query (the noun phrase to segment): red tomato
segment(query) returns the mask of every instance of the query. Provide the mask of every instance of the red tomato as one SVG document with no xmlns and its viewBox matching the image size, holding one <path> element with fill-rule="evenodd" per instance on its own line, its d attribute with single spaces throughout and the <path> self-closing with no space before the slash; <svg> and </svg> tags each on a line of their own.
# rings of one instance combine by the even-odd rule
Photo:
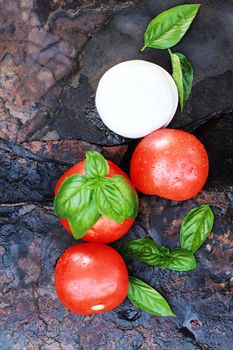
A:
<svg viewBox="0 0 233 350">
<path fill-rule="evenodd" d="M 122 224 L 116 222 L 101 216 L 95 225 L 91 227 L 88 231 L 82 238 L 83 240 L 91 242 L 108 243 L 112 242 L 122 237 L 125 233 L 129 231 L 135 220 L 135 218 L 131 219 L 125 219 L 124 223 Z M 77 174 L 85 174 L 85 161 L 81 161 L 69 169 L 58 181 L 55 190 L 55 195 L 56 195 L 61 185 L 66 178 L 72 175 Z M 131 185 L 132 185 L 131 181 L 125 173 L 116 165 L 110 161 L 107 161 L 109 166 L 109 172 L 107 177 L 111 177 L 117 174 L 124 176 Z M 60 219 L 61 223 L 68 232 L 71 233 L 71 230 L 68 221 L 65 219 Z"/>
<path fill-rule="evenodd" d="M 69 248 L 63 253 L 59 259 L 55 269 L 55 288 L 58 296 L 64 306 L 76 313 L 84 315 L 109 311 L 121 304 L 127 295 L 129 281 L 127 268 L 121 256 L 113 248 L 103 244 L 95 243 L 82 243 Z"/>
<path fill-rule="evenodd" d="M 137 189 L 146 194 L 155 195 L 177 201 L 186 200 L 193 197 L 201 190 L 207 179 L 209 166 L 207 153 L 202 143 L 194 136 L 187 132 L 173 129 L 160 129 L 145 137 L 137 146 L 133 154 L 130 167 L 131 179 Z"/>
</svg>

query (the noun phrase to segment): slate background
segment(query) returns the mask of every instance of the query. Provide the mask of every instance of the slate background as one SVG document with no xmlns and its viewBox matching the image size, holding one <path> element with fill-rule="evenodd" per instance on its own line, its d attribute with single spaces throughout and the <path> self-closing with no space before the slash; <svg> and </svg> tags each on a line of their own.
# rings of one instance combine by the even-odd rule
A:
<svg viewBox="0 0 233 350">
<path fill-rule="evenodd" d="M 94 95 L 99 78 L 111 66 L 124 60 L 138 58 L 158 63 L 170 72 L 169 58 L 166 50 L 147 50 L 141 55 L 143 34 L 148 22 L 158 13 L 177 4 L 193 2 L 166 0 L 118 1 L 8 0 L 0 0 L 0 253 L 0 348 L 4 350 L 74 350 L 134 350 L 139 349 L 178 350 L 228 350 L 232 348 L 232 267 L 233 245 L 232 241 L 233 197 L 233 91 L 232 87 L 233 35 L 233 18 L 232 1 L 204 0 L 199 14 L 188 33 L 175 50 L 185 53 L 193 64 L 195 75 L 193 92 L 182 114 L 178 111 L 170 126 L 194 132 L 206 146 L 210 160 L 210 174 L 204 189 L 196 198 L 181 203 L 150 196 L 140 195 L 140 212 L 136 223 L 130 232 L 113 246 L 119 248 L 125 241 L 144 236 L 151 237 L 159 243 L 174 247 L 178 244 L 178 234 L 181 221 L 191 207 L 209 202 L 215 214 L 214 228 L 207 242 L 197 253 L 198 268 L 193 272 L 179 273 L 150 267 L 127 258 L 129 272 L 156 287 L 168 300 L 177 316 L 176 318 L 160 318 L 151 316 L 132 306 L 128 300 L 112 312 L 93 316 L 83 317 L 74 314 L 63 308 L 55 294 L 53 286 L 53 270 L 59 256 L 65 248 L 76 243 L 60 226 L 53 214 L 52 202 L 54 184 L 66 169 L 83 158 L 86 150 L 95 148 L 127 170 L 130 156 L 136 143 L 122 138 L 106 129 L 99 118 L 94 105 Z"/>
</svg>

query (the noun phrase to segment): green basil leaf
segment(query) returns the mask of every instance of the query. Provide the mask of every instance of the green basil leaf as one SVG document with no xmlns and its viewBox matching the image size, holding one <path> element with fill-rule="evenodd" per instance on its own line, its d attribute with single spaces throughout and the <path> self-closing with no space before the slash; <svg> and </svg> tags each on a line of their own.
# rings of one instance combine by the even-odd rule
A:
<svg viewBox="0 0 233 350">
<path fill-rule="evenodd" d="M 103 156 L 98 152 L 96 151 L 92 150 L 87 152 L 86 151 L 85 170 L 85 174 L 87 178 L 103 177 L 107 175 L 109 171 L 109 167 L 107 162 Z"/>
<path fill-rule="evenodd" d="M 169 269 L 177 271 L 187 271 L 192 270 L 196 268 L 196 260 L 192 253 L 186 249 L 178 248 L 170 251 L 170 261 L 167 267 Z"/>
<path fill-rule="evenodd" d="M 144 45 L 141 51 L 144 51 L 148 47 L 162 49 L 170 48 L 177 44 L 182 38 L 186 32 L 189 28 L 195 17 L 199 9 L 200 4 L 188 4 L 184 5 L 180 5 L 172 8 L 160 14 L 153 19 L 149 24 L 144 35 Z"/>
<path fill-rule="evenodd" d="M 169 249 L 164 247 L 161 247 L 158 245 L 152 240 L 148 238 L 139 238 L 141 239 L 134 240 L 129 242 L 125 244 L 121 250 L 121 252 L 123 255 L 135 258 L 152 266 L 158 266 L 167 267 L 170 261 L 170 258 Z"/>
<path fill-rule="evenodd" d="M 130 276 L 129 278 L 129 282 L 128 297 L 132 303 L 136 306 L 149 313 L 153 315 L 160 316 L 175 316 L 167 302 L 163 296 L 158 292 L 150 286 L 136 277 Z"/>
<path fill-rule="evenodd" d="M 113 183 L 107 183 L 103 182 L 101 186 L 100 186 L 96 189 L 96 193 L 97 207 L 100 214 L 111 220 L 113 220 L 119 223 L 123 223 L 125 219 L 125 210 L 124 201 L 120 191 L 115 187 Z"/>
<path fill-rule="evenodd" d="M 73 215 L 68 217 L 69 224 L 73 235 L 75 239 L 79 239 L 83 237 L 86 233 L 98 220 L 100 216 L 100 215 L 97 208 L 96 202 L 90 195 L 88 206 L 80 211 Z M 93 196 L 93 191 L 92 194 Z"/>
<path fill-rule="evenodd" d="M 136 191 L 124 177 L 120 175 L 115 175 L 111 178 L 114 182 L 114 184 L 120 192 L 123 198 L 125 207 L 125 217 L 129 219 L 132 218 L 136 217 L 138 213 L 138 197 Z"/>
<path fill-rule="evenodd" d="M 195 253 L 207 238 L 212 229 L 214 221 L 214 216 L 212 211 L 209 205 L 202 205 L 198 207 L 191 210 L 186 216 L 183 221 L 181 225 L 180 234 L 180 245 L 181 247 L 191 251 L 193 253 Z"/>
<path fill-rule="evenodd" d="M 90 191 L 84 187 L 87 185 L 86 177 L 80 174 L 76 174 L 69 177 L 63 182 L 55 198 L 54 205 L 54 210 L 56 215 L 60 217 L 67 217 L 77 212 L 77 208 L 81 209 L 86 206 L 89 201 Z"/>
<path fill-rule="evenodd" d="M 179 100 L 181 111 L 183 111 L 184 106 L 190 94 L 192 89 L 193 75 L 193 71 L 192 66 L 185 56 L 186 55 L 184 55 L 180 53 L 172 53 L 170 49 L 169 51 L 170 55 L 172 64 L 172 69 L 173 71 L 172 76 L 176 84 L 178 90 L 179 96 Z"/>
</svg>

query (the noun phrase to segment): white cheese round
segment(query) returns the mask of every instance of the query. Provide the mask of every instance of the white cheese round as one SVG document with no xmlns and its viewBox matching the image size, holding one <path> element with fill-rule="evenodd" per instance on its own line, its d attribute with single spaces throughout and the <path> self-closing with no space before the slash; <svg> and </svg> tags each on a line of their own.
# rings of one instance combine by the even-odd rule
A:
<svg viewBox="0 0 233 350">
<path fill-rule="evenodd" d="M 99 82 L 96 93 L 96 107 L 101 118 L 108 128 L 120 135 L 130 138 L 140 138 L 160 128 L 168 125 L 172 119 L 176 111 L 178 103 L 178 92 L 174 81 L 169 73 L 161 67 L 155 64 L 141 60 L 131 60 L 116 65 L 107 71 L 102 77 Z"/>
</svg>

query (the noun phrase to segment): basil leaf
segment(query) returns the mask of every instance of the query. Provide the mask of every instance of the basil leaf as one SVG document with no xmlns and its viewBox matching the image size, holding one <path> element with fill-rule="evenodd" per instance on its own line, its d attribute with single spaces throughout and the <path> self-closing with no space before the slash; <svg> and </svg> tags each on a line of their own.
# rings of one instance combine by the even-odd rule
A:
<svg viewBox="0 0 233 350">
<path fill-rule="evenodd" d="M 114 182 L 114 184 L 120 192 L 123 198 L 125 206 L 125 217 L 129 219 L 129 218 L 133 218 L 137 216 L 138 212 L 138 199 L 137 194 L 135 190 L 123 176 L 119 175 L 115 175 L 111 178 Z"/>
<path fill-rule="evenodd" d="M 167 248 L 161 247 L 158 245 L 152 240 L 148 238 L 139 238 L 141 239 L 134 240 L 129 242 L 125 244 L 121 250 L 121 253 L 126 256 L 131 256 L 129 257 L 135 258 L 152 266 L 158 266 L 167 267 L 170 261 L 169 253 L 169 249 Z"/>
<path fill-rule="evenodd" d="M 128 297 L 132 303 L 136 306 L 149 313 L 153 315 L 162 316 L 175 316 L 167 302 L 163 297 L 163 296 L 150 286 L 144 282 L 137 278 L 129 275 L 129 282 Z"/>
<path fill-rule="evenodd" d="M 67 217 L 77 212 L 77 208 L 81 209 L 86 206 L 89 201 L 90 191 L 87 189 L 85 189 L 85 185 L 87 185 L 87 181 L 85 177 L 81 174 L 77 174 L 67 178 L 62 184 L 55 198 L 54 205 L 54 210 L 56 215 L 60 217 Z"/>
<path fill-rule="evenodd" d="M 85 169 L 85 174 L 87 178 L 102 177 L 106 176 L 107 175 L 109 171 L 109 167 L 107 162 L 103 156 L 98 152 L 93 150 L 86 152 Z"/>
<path fill-rule="evenodd" d="M 196 260 L 192 253 L 186 249 L 178 248 L 170 251 L 170 261 L 167 267 L 169 269 L 177 271 L 187 271 L 192 270 L 196 268 Z"/>
<path fill-rule="evenodd" d="M 185 5 L 180 5 L 172 8 L 160 14 L 153 19 L 149 24 L 144 35 L 144 45 L 141 51 L 144 51 L 148 47 L 162 49 L 170 48 L 177 44 L 182 38 L 190 26 L 196 15 L 199 9 L 200 4 L 187 4 Z"/>
<path fill-rule="evenodd" d="M 121 253 L 126 256 L 129 256 L 135 258 L 152 266 L 159 266 L 173 270 L 180 271 L 184 271 L 191 270 L 196 268 L 196 261 L 192 253 L 188 250 L 179 248 L 171 250 L 167 248 L 159 246 L 155 242 L 150 239 L 146 238 L 142 238 L 126 243 L 121 250 Z"/>
<path fill-rule="evenodd" d="M 193 253 L 195 253 L 207 238 L 212 229 L 214 221 L 214 216 L 212 211 L 209 205 L 202 205 L 198 207 L 191 210 L 186 216 L 183 221 L 181 225 L 180 234 L 180 245 L 181 247 L 189 250 Z"/>
<path fill-rule="evenodd" d="M 125 207 L 123 198 L 120 191 L 111 183 L 107 183 L 103 182 L 102 185 L 97 188 L 96 191 L 97 207 L 100 214 L 111 220 L 113 220 L 119 223 L 123 223 L 125 219 Z"/>
<path fill-rule="evenodd" d="M 183 111 L 184 105 L 190 94 L 192 89 L 193 75 L 193 71 L 192 66 L 185 56 L 186 55 L 184 55 L 180 53 L 172 53 L 170 49 L 169 51 L 171 59 L 173 72 L 172 75 L 177 87 L 179 95 L 179 100 L 181 111 Z"/>
<path fill-rule="evenodd" d="M 84 208 L 80 211 L 73 215 L 68 217 L 69 224 L 73 235 L 75 239 L 79 239 L 83 237 L 86 233 L 98 220 L 100 216 L 100 215 L 97 208 L 96 201 L 92 199 L 91 195 L 89 199 L 88 207 Z"/>
</svg>

